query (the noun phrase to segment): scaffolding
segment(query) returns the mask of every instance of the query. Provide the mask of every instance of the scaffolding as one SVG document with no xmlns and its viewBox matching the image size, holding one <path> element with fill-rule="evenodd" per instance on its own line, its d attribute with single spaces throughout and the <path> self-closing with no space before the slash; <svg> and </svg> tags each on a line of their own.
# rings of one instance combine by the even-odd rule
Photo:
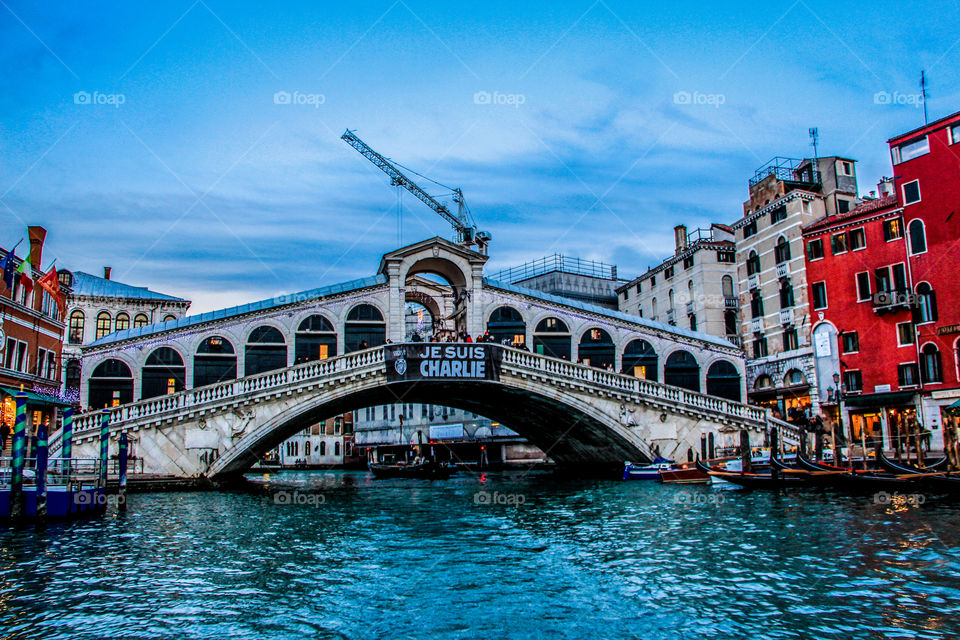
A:
<svg viewBox="0 0 960 640">
<path fill-rule="evenodd" d="M 606 280 L 617 280 L 617 267 L 602 262 L 571 257 L 558 254 L 555 254 L 527 262 L 521 265 L 502 270 L 492 275 L 493 280 L 513 284 L 548 273 L 557 272 L 572 274 Z"/>
</svg>

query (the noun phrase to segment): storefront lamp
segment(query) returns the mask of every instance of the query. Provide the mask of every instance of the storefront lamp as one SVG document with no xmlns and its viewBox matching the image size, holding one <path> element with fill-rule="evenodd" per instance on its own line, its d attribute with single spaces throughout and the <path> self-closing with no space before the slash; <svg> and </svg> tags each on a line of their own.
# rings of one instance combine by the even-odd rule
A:
<svg viewBox="0 0 960 640">
<path fill-rule="evenodd" d="M 838 373 L 834 373 L 833 376 L 833 380 L 836 385 L 839 385 L 840 378 L 840 374 Z"/>
</svg>

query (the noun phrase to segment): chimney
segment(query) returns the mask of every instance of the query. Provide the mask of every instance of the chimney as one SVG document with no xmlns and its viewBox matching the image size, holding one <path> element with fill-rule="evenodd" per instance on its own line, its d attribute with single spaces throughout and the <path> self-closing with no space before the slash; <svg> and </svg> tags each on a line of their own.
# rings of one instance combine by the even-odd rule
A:
<svg viewBox="0 0 960 640">
<path fill-rule="evenodd" d="M 108 266 L 105 266 L 103 270 L 104 274 L 104 279 L 109 280 L 110 280 L 111 275 L 112 267 Z"/>
<path fill-rule="evenodd" d="M 46 233 L 46 229 L 40 226 L 28 226 L 28 234 L 30 245 L 30 259 L 32 267 L 38 271 L 42 270 L 42 264 L 43 250 Z"/>
<path fill-rule="evenodd" d="M 676 247 L 676 253 L 679 254 L 687 248 L 687 230 L 686 226 L 681 224 L 674 227 Z"/>
</svg>

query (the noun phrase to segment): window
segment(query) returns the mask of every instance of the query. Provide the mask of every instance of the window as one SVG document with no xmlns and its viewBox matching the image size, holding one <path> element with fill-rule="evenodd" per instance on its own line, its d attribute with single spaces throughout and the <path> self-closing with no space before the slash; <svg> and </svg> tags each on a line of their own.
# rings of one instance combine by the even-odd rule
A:
<svg viewBox="0 0 960 640">
<path fill-rule="evenodd" d="M 694 266 L 694 257 L 695 256 L 691 255 L 683 259 L 683 267 L 684 269 L 688 269 Z"/>
<path fill-rule="evenodd" d="M 84 313 L 80 310 L 74 310 L 70 315 L 69 321 L 68 340 L 68 344 L 82 344 L 83 338 L 85 319 Z"/>
<path fill-rule="evenodd" d="M 923 347 L 921 354 L 921 378 L 924 383 L 937 383 L 942 382 L 942 375 L 941 358 L 940 353 L 936 345 L 932 343 L 929 343 Z"/>
<path fill-rule="evenodd" d="M 837 198 L 837 207 L 838 213 L 846 213 L 850 211 L 850 201 L 845 199 Z"/>
<path fill-rule="evenodd" d="M 756 219 L 743 227 L 743 233 L 744 239 L 751 237 L 757 233 L 757 224 Z"/>
<path fill-rule="evenodd" d="M 4 366 L 8 369 L 25 373 L 28 373 L 28 368 L 27 343 L 13 338 L 8 337 L 6 342 Z"/>
<path fill-rule="evenodd" d="M 842 334 L 842 339 L 843 353 L 854 353 L 859 352 L 859 340 L 857 331 L 847 331 Z"/>
<path fill-rule="evenodd" d="M 919 381 L 919 376 L 918 365 L 915 363 L 907 363 L 898 365 L 898 383 L 900 387 L 916 386 Z"/>
<path fill-rule="evenodd" d="M 911 322 L 897 323 L 898 345 L 899 346 L 913 345 L 915 341 L 915 331 L 914 326 Z"/>
<path fill-rule="evenodd" d="M 674 273 L 674 268 L 675 267 L 671 266 L 664 269 L 664 277 L 665 279 L 669 279 L 673 277 Z"/>
<path fill-rule="evenodd" d="M 817 282 L 812 285 L 812 293 L 814 309 L 827 309 L 827 295 L 825 282 Z"/>
<path fill-rule="evenodd" d="M 899 263 L 892 266 L 893 280 L 894 288 L 898 291 L 906 292 L 907 290 L 905 265 L 903 263 Z"/>
<path fill-rule="evenodd" d="M 135 328 L 139 328 L 147 325 L 149 321 L 145 314 L 140 313 L 134 317 L 133 326 Z"/>
<path fill-rule="evenodd" d="M 833 234 L 831 237 L 831 245 L 832 253 L 835 255 L 844 253 L 848 251 L 848 237 L 845 231 L 844 233 Z"/>
<path fill-rule="evenodd" d="M 97 317 L 95 339 L 99 339 L 107 335 L 111 332 L 111 315 L 105 311 L 99 313 Z"/>
<path fill-rule="evenodd" d="M 919 297 L 918 304 L 916 308 L 916 323 L 922 323 L 933 322 L 937 320 L 937 312 L 935 292 L 928 283 L 924 282 L 916 286 L 916 293 Z"/>
<path fill-rule="evenodd" d="M 862 379 L 862 373 L 858 370 L 850 370 L 843 373 L 843 382 L 847 392 L 857 392 L 862 391 L 863 386 Z"/>
<path fill-rule="evenodd" d="M 876 292 L 888 292 L 892 291 L 892 280 L 891 282 L 889 267 L 875 268 L 875 274 Z"/>
<path fill-rule="evenodd" d="M 124 312 L 121 312 L 117 314 L 115 322 L 115 330 L 120 331 L 129 329 L 130 325 L 130 318 L 128 314 Z"/>
<path fill-rule="evenodd" d="M 758 291 L 754 290 L 752 293 L 751 302 L 751 317 L 756 318 L 763 317 L 764 313 L 763 300 Z"/>
<path fill-rule="evenodd" d="M 926 252 L 926 246 L 925 231 L 923 221 L 919 219 L 915 219 L 910 222 L 908 229 L 909 235 L 910 251 L 911 255 L 921 254 Z"/>
<path fill-rule="evenodd" d="M 824 258 L 822 240 L 820 239 L 809 240 L 807 244 L 807 256 L 810 261 L 818 260 Z"/>
<path fill-rule="evenodd" d="M 921 200 L 919 185 L 919 180 L 915 180 L 908 183 L 906 183 L 902 186 L 903 196 L 903 203 L 907 205 L 915 203 Z"/>
<path fill-rule="evenodd" d="M 775 247 L 775 253 L 776 263 L 779 264 L 790 260 L 791 256 L 790 247 L 788 242 L 784 236 L 780 236 Z"/>
<path fill-rule="evenodd" d="M 849 234 L 849 241 L 851 250 L 857 251 L 866 247 L 865 233 L 863 228 L 858 228 L 850 231 Z"/>
<path fill-rule="evenodd" d="M 636 293 L 639 294 L 641 293 L 641 282 L 638 281 L 636 285 Z"/>
<path fill-rule="evenodd" d="M 951 144 L 960 143 L 960 125 L 956 125 L 950 129 L 949 136 Z"/>
<path fill-rule="evenodd" d="M 858 295 L 858 301 L 866 301 L 871 299 L 871 293 L 869 276 L 869 272 L 862 272 L 856 274 L 857 291 Z"/>
<path fill-rule="evenodd" d="M 176 320 L 175 316 L 171 314 L 168 314 L 164 317 L 163 322 L 167 322 Z"/>
<path fill-rule="evenodd" d="M 799 348 L 798 335 L 797 329 L 794 328 L 783 331 L 783 347 L 784 351 L 791 351 Z"/>
<path fill-rule="evenodd" d="M 650 279 L 650 283 L 651 287 L 657 286 L 656 285 L 656 277 L 655 275 L 651 275 Z"/>
<path fill-rule="evenodd" d="M 853 176 L 853 164 L 848 161 L 838 161 L 838 174 L 846 176 Z"/>
<path fill-rule="evenodd" d="M 767 342 L 765 337 L 761 336 L 755 339 L 753 343 L 753 358 L 759 358 L 765 357 L 768 355 Z"/>
<path fill-rule="evenodd" d="M 624 301 L 628 300 L 630 295 L 630 293 L 629 288 L 623 290 L 623 297 Z"/>
<path fill-rule="evenodd" d="M 771 224 L 775 224 L 786 219 L 787 217 L 787 210 L 786 205 L 781 205 L 773 209 L 770 213 Z"/>
<path fill-rule="evenodd" d="M 790 282 L 785 280 L 781 285 L 780 292 L 780 308 L 785 309 L 793 307 L 795 303 L 793 286 Z"/>
<path fill-rule="evenodd" d="M 697 330 L 697 322 L 696 315 L 694 314 L 690 314 L 689 317 L 689 322 L 690 330 L 695 331 Z"/>
<path fill-rule="evenodd" d="M 924 137 L 907 142 L 897 146 L 892 149 L 893 160 L 893 164 L 897 164 L 908 161 L 925 154 L 929 152 L 929 143 L 928 139 L 925 135 Z"/>
<path fill-rule="evenodd" d="M 724 263 L 735 263 L 735 252 L 725 251 L 717 251 L 717 262 Z"/>
<path fill-rule="evenodd" d="M 884 239 L 888 242 L 903 237 L 902 225 L 900 219 L 894 218 L 883 222 Z"/>
<path fill-rule="evenodd" d="M 655 320 L 656 320 L 657 312 L 657 300 L 654 296 L 651 301 L 651 318 Z"/>
<path fill-rule="evenodd" d="M 751 251 L 747 260 L 747 271 L 748 275 L 752 275 L 757 274 L 761 271 L 761 266 L 760 259 L 756 251 Z"/>
</svg>

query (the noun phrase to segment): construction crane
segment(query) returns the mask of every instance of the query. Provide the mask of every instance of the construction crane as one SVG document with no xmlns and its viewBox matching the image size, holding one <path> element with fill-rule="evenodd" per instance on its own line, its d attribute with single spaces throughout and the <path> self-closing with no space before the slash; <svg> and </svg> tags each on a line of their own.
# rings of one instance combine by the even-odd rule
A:
<svg viewBox="0 0 960 640">
<path fill-rule="evenodd" d="M 450 223 L 456 232 L 458 243 L 466 247 L 476 246 L 479 253 L 486 255 L 492 236 L 484 231 L 478 231 L 476 226 L 470 222 L 470 212 L 466 205 L 460 188 L 451 188 L 426 178 L 451 191 L 453 200 L 458 206 L 457 214 L 452 213 L 448 207 L 435 199 L 409 178 L 392 162 L 371 148 L 348 128 L 341 138 L 391 178 L 391 185 L 404 188 Z"/>
</svg>

